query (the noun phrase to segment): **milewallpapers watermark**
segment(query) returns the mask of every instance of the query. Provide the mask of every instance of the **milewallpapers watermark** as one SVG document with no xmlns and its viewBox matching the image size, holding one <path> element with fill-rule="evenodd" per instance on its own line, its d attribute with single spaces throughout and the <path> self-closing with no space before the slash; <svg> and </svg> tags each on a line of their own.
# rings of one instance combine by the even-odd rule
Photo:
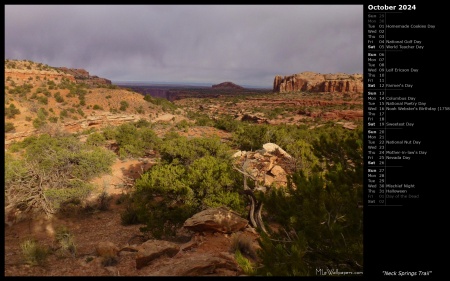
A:
<svg viewBox="0 0 450 281">
<path fill-rule="evenodd" d="M 334 276 L 353 275 L 362 275 L 363 273 L 364 272 L 355 271 L 357 272 L 347 271 L 341 271 L 338 269 L 333 269 L 325 268 L 327 269 L 320 268 L 316 268 L 316 275 L 325 276 Z"/>
</svg>

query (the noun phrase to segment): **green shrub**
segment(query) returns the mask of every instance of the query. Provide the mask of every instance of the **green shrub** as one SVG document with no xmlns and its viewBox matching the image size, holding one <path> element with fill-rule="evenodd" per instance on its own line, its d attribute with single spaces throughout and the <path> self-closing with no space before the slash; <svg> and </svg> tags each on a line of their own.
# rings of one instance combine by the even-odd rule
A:
<svg viewBox="0 0 450 281">
<path fill-rule="evenodd" d="M 109 209 L 110 203 L 112 199 L 112 197 L 105 191 L 103 191 L 99 196 L 97 202 L 98 200 L 98 207 L 97 205 L 98 210 L 103 211 L 105 211 Z"/>
<path fill-rule="evenodd" d="M 57 251 L 57 255 L 61 257 L 72 256 L 74 257 L 76 255 L 77 249 L 75 242 L 74 235 L 64 226 L 62 226 L 57 228 L 55 235 L 55 239 L 59 247 L 58 247 Z"/>
<path fill-rule="evenodd" d="M 14 130 L 15 130 L 15 128 L 14 124 L 10 122 L 6 122 L 5 125 L 5 133 L 10 132 Z"/>
<path fill-rule="evenodd" d="M 120 104 L 120 108 L 118 108 L 122 111 L 126 111 L 126 110 L 129 106 L 129 105 L 127 101 L 121 101 Z"/>
<path fill-rule="evenodd" d="M 281 108 L 277 108 L 273 109 L 266 113 L 267 118 L 270 119 L 274 119 L 278 117 L 276 116 L 283 114 L 285 111 L 285 109 Z"/>
<path fill-rule="evenodd" d="M 56 83 L 53 81 L 49 80 L 48 82 L 47 80 L 47 85 L 50 87 L 56 87 Z"/>
<path fill-rule="evenodd" d="M 138 128 L 132 124 L 127 123 L 121 125 L 116 128 L 115 135 L 115 139 L 120 148 L 119 153 L 121 157 L 131 156 L 136 157 L 140 157 L 144 156 L 145 152 L 159 146 L 160 140 L 154 131 L 150 128 L 145 127 L 143 128 Z"/>
<path fill-rule="evenodd" d="M 79 180 L 75 181 L 70 181 L 65 188 L 51 188 L 47 189 L 44 193 L 47 198 L 52 204 L 53 208 L 57 210 L 61 208 L 64 204 L 76 202 L 80 202 L 88 197 L 88 196 L 95 187 L 91 184 L 86 183 Z"/>
<path fill-rule="evenodd" d="M 76 159 L 77 161 L 77 165 L 73 167 L 72 172 L 74 176 L 80 179 L 86 180 L 91 179 L 97 175 L 111 172 L 111 166 L 115 159 L 116 155 L 112 152 L 99 147 L 95 147 L 92 149 L 83 149 L 77 153 Z"/>
<path fill-rule="evenodd" d="M 133 225 L 142 223 L 139 219 L 139 217 L 136 209 L 130 204 L 126 207 L 125 211 L 120 214 L 121 218 L 121 224 L 124 225 Z"/>
<path fill-rule="evenodd" d="M 57 123 L 58 121 L 58 117 L 54 116 L 50 117 L 49 116 L 48 120 L 53 123 Z"/>
<path fill-rule="evenodd" d="M 286 189 L 278 189 L 272 190 L 264 195 L 264 202 L 267 212 L 271 214 L 271 220 L 283 226 L 286 232 L 272 233 L 271 237 L 262 234 L 260 241 L 261 250 L 259 254 L 264 266 L 258 269 L 258 275 L 315 275 L 317 268 L 339 268 L 343 271 L 362 271 L 363 261 L 363 210 L 357 207 L 359 202 L 363 201 L 363 139 L 361 126 L 352 131 L 346 130 L 339 126 L 327 125 L 315 130 L 316 137 L 311 140 L 312 150 L 315 156 L 324 162 L 310 169 L 309 175 L 300 169 L 291 176 Z M 286 264 L 286 260 L 292 261 Z"/>
<path fill-rule="evenodd" d="M 94 111 L 95 110 L 102 110 L 104 109 L 100 106 L 96 104 L 93 106 Z"/>
<path fill-rule="evenodd" d="M 106 141 L 106 139 L 104 135 L 100 133 L 95 132 L 95 133 L 90 134 L 87 138 L 86 143 L 92 145 L 96 146 L 100 146 L 104 144 Z"/>
<path fill-rule="evenodd" d="M 17 85 L 17 87 L 13 82 L 11 86 L 15 86 L 15 87 L 9 90 L 9 93 L 12 95 L 17 95 L 21 97 L 25 97 L 27 94 L 31 92 L 31 90 L 33 87 L 31 84 L 25 83 L 22 85 Z"/>
<path fill-rule="evenodd" d="M 49 114 L 46 109 L 41 107 L 41 109 L 40 107 L 37 113 L 38 118 L 43 121 L 47 119 L 46 118 L 48 115 Z"/>
<path fill-rule="evenodd" d="M 234 254 L 235 259 L 237 263 L 241 268 L 246 275 L 254 275 L 255 273 L 255 268 L 253 264 L 245 257 L 242 254 L 239 250 L 236 250 Z"/>
<path fill-rule="evenodd" d="M 32 123 L 34 128 L 38 129 L 43 127 L 46 123 L 47 124 L 45 121 L 39 118 L 35 118 Z"/>
<path fill-rule="evenodd" d="M 80 116 L 85 117 L 85 114 L 80 107 L 79 109 L 78 107 L 77 111 Z"/>
<path fill-rule="evenodd" d="M 137 112 L 139 114 L 144 114 L 145 112 L 145 111 L 142 106 L 142 105 L 136 108 L 135 106 L 136 113 Z"/>
<path fill-rule="evenodd" d="M 186 130 L 192 125 L 186 120 L 184 119 L 182 120 L 176 124 L 176 127 L 181 130 L 182 129 Z"/>
<path fill-rule="evenodd" d="M 8 118 L 14 118 L 16 114 L 17 115 L 21 113 L 19 109 L 16 108 L 14 104 L 10 104 L 9 107 L 5 107 L 5 116 Z"/>
<path fill-rule="evenodd" d="M 242 254 L 253 259 L 257 259 L 257 253 L 253 246 L 251 237 L 245 236 L 241 234 L 233 234 L 231 238 L 230 252 L 234 254 L 237 250 L 238 251 Z"/>
<path fill-rule="evenodd" d="M 50 252 L 48 248 L 42 245 L 37 241 L 34 239 L 28 239 L 24 241 L 20 244 L 20 246 L 22 251 L 22 255 L 26 263 L 32 265 L 44 265 L 48 256 Z"/>
<path fill-rule="evenodd" d="M 249 151 L 253 151 L 261 148 L 264 143 L 268 142 L 266 137 L 268 129 L 268 127 L 263 125 L 251 125 L 245 124 L 237 129 L 233 134 L 233 142 L 242 150 Z"/>
<path fill-rule="evenodd" d="M 54 95 L 55 100 L 59 103 L 60 103 L 64 102 L 64 98 L 61 96 L 60 92 L 56 92 Z"/>
<path fill-rule="evenodd" d="M 39 96 L 40 97 L 37 97 L 38 102 L 46 105 L 48 104 L 48 99 L 47 97 L 43 97 Z"/>
<path fill-rule="evenodd" d="M 60 117 L 64 118 L 65 117 L 69 117 L 69 114 L 67 110 L 65 109 L 61 111 L 60 112 Z"/>
<path fill-rule="evenodd" d="M 116 132 L 115 136 L 116 142 L 120 145 L 130 144 L 134 143 L 138 135 L 138 130 L 134 125 L 127 123 L 126 123 L 116 127 Z"/>
<path fill-rule="evenodd" d="M 22 142 L 12 145 L 15 150 L 25 149 L 23 156 L 20 160 L 13 160 L 8 156 L 5 160 L 5 198 L 9 194 L 14 194 L 11 204 L 20 204 L 25 201 L 28 206 L 33 206 L 32 211 L 43 212 L 57 211 L 68 204 L 84 200 L 94 187 L 87 183 L 93 178 L 101 174 L 111 172 L 111 166 L 116 157 L 114 153 L 100 147 L 95 147 L 82 143 L 74 135 L 59 135 L 51 136 L 47 134 L 43 134 L 38 137 L 27 138 Z M 27 185 L 22 184 L 27 181 Z"/>
<path fill-rule="evenodd" d="M 164 140 L 161 148 L 163 160 L 141 176 L 135 183 L 136 192 L 133 196 L 133 208 L 138 220 L 147 225 L 141 230 L 150 232 L 156 238 L 173 236 L 175 230 L 183 224 L 186 219 L 195 213 L 209 207 L 227 206 L 236 211 L 241 213 L 245 212 L 243 201 L 238 191 L 242 186 L 241 178 L 232 167 L 228 153 L 229 149 L 227 145 L 221 143 L 219 139 L 189 139 L 175 135 Z"/>
<path fill-rule="evenodd" d="M 139 120 L 135 123 L 135 126 L 138 128 L 150 128 L 152 127 L 152 123 L 144 119 L 141 119 Z"/>
<path fill-rule="evenodd" d="M 215 120 L 214 125 L 215 128 L 227 131 L 229 132 L 233 132 L 237 130 L 240 125 L 240 121 L 236 121 L 232 116 L 227 115 Z"/>
<path fill-rule="evenodd" d="M 109 126 L 105 128 L 104 128 L 102 132 L 102 133 L 104 136 L 106 140 L 111 140 L 115 139 L 116 133 L 116 131 L 115 127 Z"/>
</svg>

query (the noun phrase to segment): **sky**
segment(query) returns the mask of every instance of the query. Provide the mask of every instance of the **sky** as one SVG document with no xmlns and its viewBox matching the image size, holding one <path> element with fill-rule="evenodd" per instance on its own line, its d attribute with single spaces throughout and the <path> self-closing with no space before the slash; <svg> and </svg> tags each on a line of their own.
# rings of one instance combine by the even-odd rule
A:
<svg viewBox="0 0 450 281">
<path fill-rule="evenodd" d="M 131 81 L 169 83 L 197 83 L 216 84 L 227 81 L 243 86 L 251 86 L 261 88 L 272 88 L 275 75 L 283 76 L 308 71 L 323 73 L 363 73 L 363 5 L 5 5 L 5 59 L 29 60 L 55 67 L 82 68 L 94 75 L 116 82 Z"/>
</svg>

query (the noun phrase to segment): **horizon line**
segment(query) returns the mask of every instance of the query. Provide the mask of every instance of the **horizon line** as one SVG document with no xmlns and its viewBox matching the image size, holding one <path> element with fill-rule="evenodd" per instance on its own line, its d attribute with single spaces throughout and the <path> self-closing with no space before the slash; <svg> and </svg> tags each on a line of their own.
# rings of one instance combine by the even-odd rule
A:
<svg viewBox="0 0 450 281">
<path fill-rule="evenodd" d="M 140 84 L 145 86 L 146 85 L 168 85 L 189 86 L 195 86 L 210 87 L 217 84 L 215 84 L 208 82 L 171 82 L 151 81 L 129 80 L 111 80 L 112 85 L 113 84 Z M 266 86 L 245 85 L 236 84 L 236 85 L 241 86 L 245 88 L 258 89 L 272 89 L 272 87 Z"/>
</svg>

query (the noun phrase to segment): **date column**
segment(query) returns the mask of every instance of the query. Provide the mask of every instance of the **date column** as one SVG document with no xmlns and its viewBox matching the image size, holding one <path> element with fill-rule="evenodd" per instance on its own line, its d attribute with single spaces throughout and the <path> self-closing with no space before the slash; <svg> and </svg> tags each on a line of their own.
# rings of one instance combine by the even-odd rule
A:
<svg viewBox="0 0 450 281">
<path fill-rule="evenodd" d="M 367 19 L 368 32 L 367 35 L 367 78 L 367 91 L 365 100 L 366 104 L 365 108 L 366 112 L 367 138 L 367 148 L 367 187 L 366 191 L 368 204 L 374 206 L 386 205 L 385 194 L 385 133 L 385 86 L 384 82 L 385 76 L 385 60 L 384 21 L 385 13 L 369 13 Z"/>
</svg>

